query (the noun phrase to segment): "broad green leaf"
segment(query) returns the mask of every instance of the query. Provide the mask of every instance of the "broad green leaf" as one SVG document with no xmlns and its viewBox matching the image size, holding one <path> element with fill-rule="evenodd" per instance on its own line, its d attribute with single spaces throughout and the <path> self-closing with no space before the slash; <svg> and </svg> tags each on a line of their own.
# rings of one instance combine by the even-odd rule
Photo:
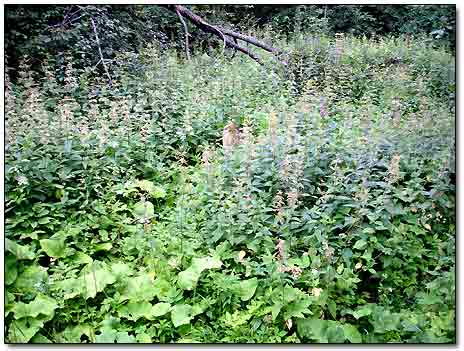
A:
<svg viewBox="0 0 464 351">
<path fill-rule="evenodd" d="M 9 327 L 7 342 L 10 343 L 25 343 L 29 342 L 34 335 L 43 327 L 44 323 L 51 319 L 47 316 L 37 318 L 31 318 L 29 317 L 17 320 L 12 321 Z"/>
<path fill-rule="evenodd" d="M 308 308 L 311 304 L 311 300 L 307 299 L 301 299 L 303 300 L 296 301 L 291 303 L 287 305 L 285 310 L 284 317 L 285 320 L 295 317 L 300 318 L 304 318 L 304 317 L 303 313 L 312 315 L 312 313 Z"/>
<path fill-rule="evenodd" d="M 202 304 L 196 304 L 192 306 L 191 316 L 195 316 L 204 312 L 207 306 L 206 306 Z"/>
<path fill-rule="evenodd" d="M 79 279 L 73 278 L 68 278 L 70 279 L 65 279 L 54 283 L 54 288 L 59 290 L 64 293 L 64 294 L 63 298 L 66 299 L 64 300 L 73 298 L 81 294 L 82 292 L 82 288 Z"/>
<path fill-rule="evenodd" d="M 65 251 L 66 247 L 64 239 L 42 239 L 44 240 L 40 240 L 40 243 L 41 247 L 45 252 L 48 256 L 57 258 L 66 256 L 65 255 Z"/>
<path fill-rule="evenodd" d="M 71 261 L 72 259 L 73 263 L 82 264 L 89 264 L 93 262 L 93 260 L 90 256 L 86 254 L 81 251 L 77 251 L 71 258 Z"/>
<path fill-rule="evenodd" d="M 327 343 L 328 341 L 326 333 L 327 326 L 327 321 L 325 320 L 307 318 L 305 319 L 297 319 L 297 330 L 299 335 L 305 340 L 309 340 L 318 342 L 323 343 Z"/>
<path fill-rule="evenodd" d="M 346 340 L 345 339 L 344 329 L 342 324 L 334 321 L 327 321 L 327 324 L 326 337 L 329 343 L 342 343 Z"/>
<path fill-rule="evenodd" d="M 128 279 L 126 287 L 122 293 L 120 301 L 128 300 L 133 301 L 150 301 L 156 296 L 159 289 L 154 285 L 154 281 L 152 276 L 148 274 L 145 274 Z"/>
<path fill-rule="evenodd" d="M 136 339 L 137 342 L 140 343 L 152 343 L 152 339 L 151 339 L 150 335 L 149 335 L 145 333 L 139 333 L 141 334 L 137 334 Z"/>
<path fill-rule="evenodd" d="M 421 292 L 416 295 L 418 305 L 431 305 L 438 304 L 443 302 L 443 300 L 440 296 L 432 294 L 428 294 L 424 293 Z"/>
<path fill-rule="evenodd" d="M 168 303 L 158 303 L 154 305 L 151 310 L 151 315 L 155 317 L 161 316 L 164 315 L 170 311 L 171 307 L 172 306 Z"/>
<path fill-rule="evenodd" d="M 26 317 L 36 317 L 40 314 L 53 317 L 55 309 L 58 307 L 57 301 L 52 298 L 45 295 L 39 294 L 33 301 L 27 304 L 20 302 L 16 303 L 13 309 L 15 319 L 20 319 Z"/>
<path fill-rule="evenodd" d="M 273 305 L 271 309 L 272 317 L 273 320 L 275 320 L 280 312 L 282 308 L 283 307 L 281 303 L 277 303 Z"/>
<path fill-rule="evenodd" d="M 153 284 L 155 295 L 160 301 L 169 302 L 175 300 L 175 298 L 179 295 L 180 291 L 176 289 L 176 287 L 170 282 L 166 280 L 161 278 L 156 278 Z"/>
<path fill-rule="evenodd" d="M 157 198 L 162 198 L 166 197 L 166 191 L 162 188 L 158 186 L 155 186 L 153 190 L 150 193 L 151 196 L 156 199 Z"/>
<path fill-rule="evenodd" d="M 196 271 L 194 268 L 190 267 L 188 269 L 179 273 L 177 282 L 179 287 L 184 290 L 191 290 L 195 287 L 200 276 L 201 272 Z"/>
<path fill-rule="evenodd" d="M 134 343 L 136 342 L 136 338 L 134 336 L 130 335 L 126 332 L 124 332 L 120 331 L 122 332 L 117 332 L 116 337 L 116 342 L 119 343 Z"/>
<path fill-rule="evenodd" d="M 6 251 L 10 252 L 16 256 L 18 260 L 30 260 L 35 259 L 36 255 L 28 245 L 20 245 L 13 241 L 7 238 L 5 238 L 5 245 Z"/>
<path fill-rule="evenodd" d="M 364 239 L 361 239 L 357 241 L 356 242 L 353 247 L 355 249 L 357 249 L 361 250 L 366 247 L 367 243 Z"/>
<path fill-rule="evenodd" d="M 48 217 L 42 217 L 44 218 L 40 218 L 38 221 L 38 223 L 43 225 L 48 223 L 50 222 L 50 218 Z"/>
<path fill-rule="evenodd" d="M 372 310 L 370 306 L 367 306 L 359 308 L 351 314 L 357 319 L 361 318 L 362 317 L 370 315 L 372 312 Z"/>
<path fill-rule="evenodd" d="M 26 268 L 24 272 L 20 273 L 13 285 L 16 290 L 23 292 L 27 292 L 33 295 L 33 298 L 37 293 L 39 288 L 47 286 L 48 282 L 48 275 L 44 267 L 37 265 Z M 35 287 L 32 290 L 31 287 Z"/>
<path fill-rule="evenodd" d="M 5 307 L 4 312 L 5 312 L 4 316 L 5 318 L 8 317 L 9 314 L 12 313 L 15 305 L 15 296 L 12 294 L 6 291 L 5 296 Z"/>
<path fill-rule="evenodd" d="M 118 316 L 126 318 L 129 320 L 136 321 L 143 317 L 147 319 L 151 319 L 152 315 L 152 305 L 148 302 L 130 302 L 123 306 L 118 309 Z"/>
<path fill-rule="evenodd" d="M 327 303 L 327 306 L 330 313 L 333 318 L 336 319 L 336 304 L 333 300 L 329 300 Z"/>
<path fill-rule="evenodd" d="M 109 328 L 105 327 L 100 330 L 100 334 L 98 335 L 96 335 L 96 343 L 114 343 L 116 339 L 117 335 L 117 334 L 116 330 Z"/>
<path fill-rule="evenodd" d="M 133 273 L 129 265 L 125 263 L 119 262 L 115 262 L 110 265 L 110 269 L 113 275 L 117 277 L 128 277 L 133 275 Z"/>
<path fill-rule="evenodd" d="M 154 183 L 150 181 L 146 180 L 140 180 L 135 183 L 135 186 L 139 187 L 142 190 L 147 192 L 154 198 L 164 198 L 166 195 L 166 191 L 162 188 L 158 186 L 154 185 Z"/>
<path fill-rule="evenodd" d="M 137 202 L 134 206 L 134 214 L 140 219 L 146 218 L 150 218 L 154 217 L 154 206 L 151 202 L 147 201 L 139 201 L 141 202 Z"/>
<path fill-rule="evenodd" d="M 192 290 L 196 285 L 199 278 L 201 274 L 204 270 L 209 269 L 219 268 L 222 266 L 222 262 L 216 257 L 206 257 L 202 258 L 192 258 L 192 264 L 189 268 L 184 271 L 180 272 L 178 276 L 178 285 L 181 289 L 186 290 Z"/>
<path fill-rule="evenodd" d="M 184 324 L 188 324 L 192 318 L 192 308 L 190 305 L 180 304 L 174 306 L 171 311 L 171 319 L 174 326 L 177 327 Z"/>
<path fill-rule="evenodd" d="M 219 268 L 223 265 L 220 259 L 216 257 L 204 257 L 202 258 L 193 258 L 191 267 L 195 269 L 196 271 L 200 273 L 204 270 L 209 269 Z"/>
<path fill-rule="evenodd" d="M 154 183 L 148 180 L 140 180 L 135 182 L 134 186 L 138 187 L 142 190 L 151 193 L 154 189 Z"/>
<path fill-rule="evenodd" d="M 343 328 L 345 339 L 346 339 L 350 341 L 350 343 L 361 343 L 362 341 L 362 337 L 361 335 L 354 325 L 348 324 L 343 324 Z"/>
<path fill-rule="evenodd" d="M 252 298 L 255 293 L 256 289 L 258 285 L 258 281 L 256 277 L 247 280 L 241 281 L 240 281 L 239 285 L 238 294 L 240 297 L 242 301 L 247 301 Z"/>
<path fill-rule="evenodd" d="M 112 244 L 113 243 L 108 242 L 106 243 L 97 244 L 94 246 L 94 250 L 95 252 L 102 251 L 108 251 L 113 247 Z"/>
<path fill-rule="evenodd" d="M 63 337 L 66 339 L 63 341 L 70 343 L 80 343 L 82 335 L 86 335 L 89 339 L 91 342 L 95 342 L 94 337 L 95 332 L 93 328 L 93 327 L 88 324 L 78 324 L 80 325 L 71 326 L 67 327 L 63 332 Z"/>
<path fill-rule="evenodd" d="M 102 291 L 106 286 L 115 282 L 115 278 L 108 269 L 104 268 L 100 268 L 84 275 L 78 279 L 79 288 L 82 293 L 83 297 L 86 299 L 95 297 L 97 293 Z"/>
<path fill-rule="evenodd" d="M 13 283 L 16 279 L 18 275 L 17 264 L 18 264 L 16 259 L 14 255 L 8 254 L 5 258 L 5 285 L 9 285 Z"/>
<path fill-rule="evenodd" d="M 42 234 L 46 232 L 42 230 L 36 230 L 38 231 L 27 232 L 23 232 L 19 238 L 20 239 L 30 238 L 34 240 L 38 240 L 39 237 L 38 234 Z"/>
<path fill-rule="evenodd" d="M 43 344 L 52 343 L 52 341 L 47 338 L 40 333 L 36 333 L 29 342 L 30 343 L 34 343 Z"/>
<path fill-rule="evenodd" d="M 398 328 L 403 328 L 400 323 L 401 318 L 399 313 L 392 313 L 380 307 L 373 311 L 369 319 L 370 322 L 374 328 L 375 333 L 385 333 L 385 332 L 398 330 Z"/>
</svg>

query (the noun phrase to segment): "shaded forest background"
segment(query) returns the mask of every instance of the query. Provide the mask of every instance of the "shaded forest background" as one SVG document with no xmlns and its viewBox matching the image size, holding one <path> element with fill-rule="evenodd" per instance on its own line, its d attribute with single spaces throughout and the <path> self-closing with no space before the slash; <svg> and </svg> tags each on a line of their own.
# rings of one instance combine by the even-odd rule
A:
<svg viewBox="0 0 464 351">
<path fill-rule="evenodd" d="M 40 62 L 49 56 L 53 60 L 64 60 L 64 52 L 72 51 L 75 67 L 80 68 L 94 66 L 99 60 L 98 51 L 91 23 L 90 17 L 94 18 L 99 31 L 102 52 L 105 59 L 116 59 L 118 52 L 132 52 L 136 53 L 155 38 L 166 47 L 175 47 L 182 55 L 183 39 L 182 25 L 175 13 L 159 6 L 130 5 L 79 6 L 35 5 L 7 5 L 5 9 L 5 48 L 8 66 L 14 71 L 19 65 L 19 58 L 25 55 L 32 58 L 32 66 L 39 70 Z M 395 36 L 406 34 L 455 49 L 455 6 L 445 5 L 248 5 L 191 5 L 190 9 L 211 23 L 232 26 L 246 33 L 251 33 L 264 27 L 270 27 L 272 31 L 290 39 L 296 33 L 301 31 L 323 35 L 332 35 L 336 33 L 348 33 L 369 38 L 388 35 Z M 194 52 L 211 50 L 211 36 L 192 26 L 190 30 L 190 44 Z M 63 62 L 55 62 L 59 67 Z"/>
</svg>

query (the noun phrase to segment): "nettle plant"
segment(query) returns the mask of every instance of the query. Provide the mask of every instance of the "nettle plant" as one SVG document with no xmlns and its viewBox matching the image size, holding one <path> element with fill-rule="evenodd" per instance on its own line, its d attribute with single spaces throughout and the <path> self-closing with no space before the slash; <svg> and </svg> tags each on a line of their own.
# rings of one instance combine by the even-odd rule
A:
<svg viewBox="0 0 464 351">
<path fill-rule="evenodd" d="M 263 68 L 240 57 L 197 55 L 187 62 L 155 43 L 135 54 L 122 54 L 114 65 L 112 87 L 88 70 L 75 70 L 71 56 L 65 54 L 63 66 L 44 61 L 43 78 L 32 74 L 26 57 L 15 85 L 6 77 L 6 188 L 5 317 L 8 342 L 352 342 L 453 342 L 455 338 L 455 175 L 453 114 L 454 68 L 448 52 L 401 39 L 371 40 L 339 36 L 308 39 L 306 44 L 280 39 L 282 46 L 294 50 L 286 70 L 266 59 Z M 223 150 L 220 141 L 223 129 L 231 120 L 240 127 L 240 141 L 229 150 Z"/>
</svg>

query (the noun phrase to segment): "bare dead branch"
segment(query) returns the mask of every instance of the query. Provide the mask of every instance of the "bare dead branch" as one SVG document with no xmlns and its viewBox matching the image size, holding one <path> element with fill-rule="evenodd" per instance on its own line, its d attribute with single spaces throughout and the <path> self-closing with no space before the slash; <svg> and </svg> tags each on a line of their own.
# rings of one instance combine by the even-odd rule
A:
<svg viewBox="0 0 464 351">
<path fill-rule="evenodd" d="M 94 34 L 95 32 L 96 41 L 97 43 L 100 56 L 100 60 L 104 67 L 106 73 L 109 79 L 110 85 L 112 85 L 112 81 L 111 76 L 108 69 L 104 59 L 101 47 L 97 29 L 96 25 L 94 21 L 93 17 L 90 17 L 93 28 Z"/>
<path fill-rule="evenodd" d="M 220 37 L 223 41 L 224 45 L 224 48 L 227 47 L 240 51 L 248 56 L 260 64 L 264 64 L 259 57 L 248 49 L 239 45 L 228 38 L 226 36 L 222 31 L 222 30 L 215 26 L 210 24 L 203 19 L 202 18 L 183 6 L 179 5 L 168 6 L 168 4 L 167 9 L 173 10 L 177 13 L 178 12 L 185 18 L 186 18 L 193 24 L 201 29 L 205 32 L 213 34 Z M 248 36 L 244 36 L 249 40 L 252 40 Z"/>
<path fill-rule="evenodd" d="M 280 54 L 281 50 L 275 48 L 262 42 L 251 36 L 246 35 L 224 28 L 220 27 L 216 27 L 219 28 L 225 34 L 234 38 L 239 39 L 248 43 L 252 44 L 261 48 L 269 52 L 276 54 Z"/>
<path fill-rule="evenodd" d="M 176 12 L 184 28 L 185 36 L 185 48 L 187 60 L 190 60 L 189 43 L 189 34 L 187 25 L 178 9 L 176 7 Z"/>
<path fill-rule="evenodd" d="M 232 60 L 236 55 L 237 51 L 237 49 L 234 49 L 233 54 L 231 57 Z M 238 41 L 237 39 L 233 37 L 232 40 L 233 38 L 234 43 L 238 45 Z"/>
</svg>

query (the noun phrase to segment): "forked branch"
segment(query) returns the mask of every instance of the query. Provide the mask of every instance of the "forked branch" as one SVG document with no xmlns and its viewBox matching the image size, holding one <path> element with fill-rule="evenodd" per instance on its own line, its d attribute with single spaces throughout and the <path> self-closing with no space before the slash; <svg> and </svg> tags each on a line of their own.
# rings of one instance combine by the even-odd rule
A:
<svg viewBox="0 0 464 351">
<path fill-rule="evenodd" d="M 188 19 L 191 23 L 205 32 L 209 33 L 221 38 L 223 42 L 224 48 L 228 47 L 245 54 L 260 64 L 264 64 L 263 63 L 259 56 L 258 56 L 248 49 L 238 44 L 237 39 L 261 48 L 273 54 L 278 55 L 282 53 L 282 51 L 271 46 L 251 36 L 245 35 L 228 29 L 213 25 L 209 23 L 182 5 L 163 5 L 172 11 L 175 11 L 181 20 L 184 18 Z"/>
</svg>

